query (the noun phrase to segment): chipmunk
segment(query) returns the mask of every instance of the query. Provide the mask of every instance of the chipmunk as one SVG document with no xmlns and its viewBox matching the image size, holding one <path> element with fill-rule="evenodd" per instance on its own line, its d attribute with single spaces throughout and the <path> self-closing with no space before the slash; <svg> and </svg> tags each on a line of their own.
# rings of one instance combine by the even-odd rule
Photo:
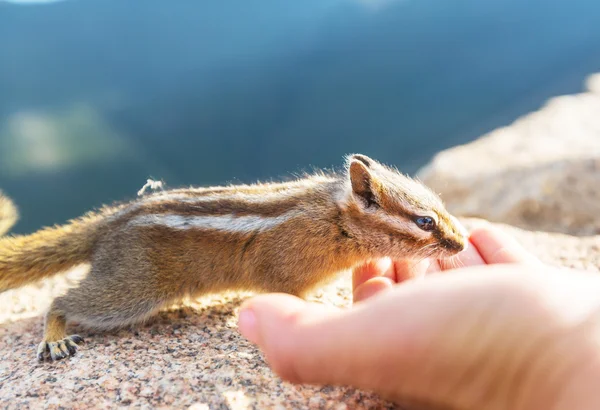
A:
<svg viewBox="0 0 600 410">
<path fill-rule="evenodd" d="M 346 157 L 344 172 L 328 174 L 320 172 L 288 182 L 165 190 L 147 194 L 130 202 L 105 207 L 60 226 L 46 228 L 30 235 L 0 238 L 0 292 L 19 287 L 83 264 L 90 264 L 89 273 L 79 284 L 54 300 L 45 317 L 44 337 L 37 350 L 37 358 L 57 360 L 74 354 L 82 338 L 76 335 L 66 336 L 66 325 L 69 320 L 96 329 L 110 329 L 143 321 L 167 305 L 187 297 L 228 290 L 289 293 L 301 297 L 335 274 L 372 259 L 381 257 L 404 258 L 449 257 L 465 249 L 468 243 L 467 233 L 457 220 L 446 211 L 439 197 L 421 183 L 364 155 L 355 154 Z M 16 211 L 5 197 L 5 219 L 15 220 Z"/>
</svg>

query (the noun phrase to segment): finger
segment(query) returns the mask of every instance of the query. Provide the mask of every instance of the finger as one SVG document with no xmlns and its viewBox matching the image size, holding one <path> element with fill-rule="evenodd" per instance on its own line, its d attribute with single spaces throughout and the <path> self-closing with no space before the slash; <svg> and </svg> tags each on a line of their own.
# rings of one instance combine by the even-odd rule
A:
<svg viewBox="0 0 600 410">
<path fill-rule="evenodd" d="M 375 277 L 386 277 L 395 283 L 396 279 L 394 267 L 390 258 L 383 258 L 376 260 L 370 261 L 353 269 L 353 290 L 357 289 L 362 284 Z"/>
<path fill-rule="evenodd" d="M 376 277 L 368 280 L 360 285 L 354 290 L 353 295 L 353 302 L 355 303 L 363 301 L 385 290 L 389 290 L 393 287 L 395 283 L 387 277 Z"/>
<path fill-rule="evenodd" d="M 538 259 L 524 248 L 511 236 L 499 229 L 490 225 L 482 225 L 471 232 L 471 242 L 477 249 L 486 264 L 509 263 L 526 263 L 541 264 Z"/>
<path fill-rule="evenodd" d="M 436 259 L 431 261 L 426 273 L 427 274 L 439 273 L 440 272 L 443 270 L 441 264 L 440 265 L 440 260 Z"/>
<path fill-rule="evenodd" d="M 427 272 L 432 262 L 433 261 L 428 258 L 422 260 L 416 261 L 408 259 L 394 261 L 394 266 L 396 275 L 395 279 L 396 283 L 400 283 L 406 280 L 414 278 L 419 278 L 424 276 Z"/>
</svg>

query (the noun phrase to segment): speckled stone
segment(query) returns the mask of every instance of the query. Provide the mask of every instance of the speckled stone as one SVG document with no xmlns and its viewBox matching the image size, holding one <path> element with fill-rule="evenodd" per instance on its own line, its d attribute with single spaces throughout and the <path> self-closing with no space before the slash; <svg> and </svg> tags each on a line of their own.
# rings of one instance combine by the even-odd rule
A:
<svg viewBox="0 0 600 410">
<path fill-rule="evenodd" d="M 395 407 L 372 394 L 351 388 L 298 386 L 281 381 L 267 366 L 261 353 L 238 333 L 236 324 L 238 307 L 249 294 L 226 294 L 209 297 L 163 312 L 148 324 L 109 333 L 91 332 L 82 328 L 72 327 L 88 341 L 73 358 L 55 363 L 38 363 L 34 353 L 42 334 L 42 313 L 54 297 L 62 292 L 75 272 L 66 277 L 56 277 L 41 284 L 0 294 L 0 408 L 11 409 L 40 408 L 53 409 L 122 408 L 129 407 L 145 409 L 187 408 L 196 410 L 217 409 L 376 409 Z M 600 266 L 600 237 L 580 238 L 557 234 L 534 233 L 503 226 L 544 261 L 552 264 L 598 270 Z M 351 281 L 348 273 L 344 273 L 334 282 L 315 294 L 314 300 L 346 308 L 351 304 Z"/>
<path fill-rule="evenodd" d="M 161 313 L 147 324 L 112 332 L 93 332 L 76 326 L 69 328 L 87 339 L 75 357 L 54 363 L 38 363 L 34 353 L 43 331 L 43 313 L 53 298 L 63 291 L 70 277 L 77 277 L 78 271 L 68 275 L 0 295 L 0 408 L 13 409 L 36 408 L 111 408 L 130 407 L 148 409 L 175 408 L 206 409 L 289 409 L 374 409 L 395 407 L 372 394 L 349 388 L 297 386 L 282 381 L 270 371 L 260 351 L 244 339 L 237 331 L 237 312 L 241 303 L 249 294 L 226 294 L 207 297 Z M 350 280 L 347 273 L 313 296 L 316 301 L 346 307 L 351 303 Z"/>
</svg>

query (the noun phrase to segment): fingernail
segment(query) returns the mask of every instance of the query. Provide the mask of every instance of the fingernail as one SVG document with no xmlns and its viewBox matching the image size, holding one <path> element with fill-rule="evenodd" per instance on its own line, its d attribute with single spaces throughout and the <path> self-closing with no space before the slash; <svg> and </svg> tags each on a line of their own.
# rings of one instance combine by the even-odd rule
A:
<svg viewBox="0 0 600 410">
<path fill-rule="evenodd" d="M 258 344 L 259 340 L 257 321 L 256 316 L 254 312 L 251 308 L 244 308 L 239 314 L 238 322 L 238 326 L 239 330 L 243 336 L 254 344 Z"/>
</svg>

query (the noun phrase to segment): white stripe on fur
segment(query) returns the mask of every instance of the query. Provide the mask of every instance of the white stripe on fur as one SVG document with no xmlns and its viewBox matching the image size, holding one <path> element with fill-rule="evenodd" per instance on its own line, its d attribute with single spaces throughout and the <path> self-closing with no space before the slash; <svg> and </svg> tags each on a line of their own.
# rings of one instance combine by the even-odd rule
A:
<svg viewBox="0 0 600 410">
<path fill-rule="evenodd" d="M 136 226 L 150 226 L 159 225 L 179 230 L 198 229 L 209 229 L 239 233 L 247 233 L 255 231 L 264 231 L 275 227 L 287 221 L 293 216 L 293 212 L 289 212 L 280 216 L 276 217 L 244 216 L 235 217 L 230 215 L 216 216 L 188 216 L 173 214 L 161 214 L 141 215 L 132 219 L 128 224 Z"/>
</svg>

